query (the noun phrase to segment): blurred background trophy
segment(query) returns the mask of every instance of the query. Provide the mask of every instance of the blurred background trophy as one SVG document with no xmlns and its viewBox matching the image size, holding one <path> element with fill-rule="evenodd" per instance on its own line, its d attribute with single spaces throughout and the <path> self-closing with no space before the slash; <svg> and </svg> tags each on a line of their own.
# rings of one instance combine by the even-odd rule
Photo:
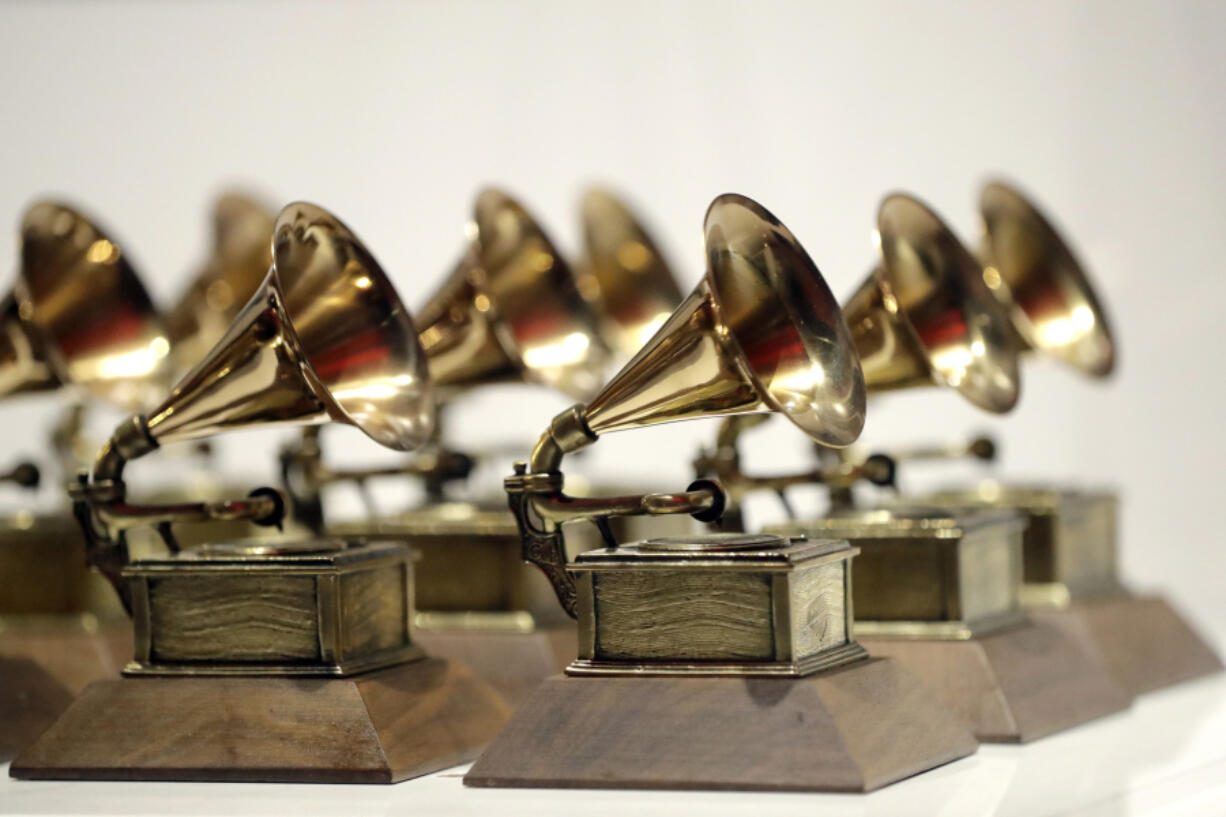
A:
<svg viewBox="0 0 1226 817">
<path fill-rule="evenodd" d="M 975 751 L 975 740 L 930 692 L 895 661 L 868 658 L 854 636 L 850 599 L 854 549 L 845 542 L 747 534 L 703 534 L 618 543 L 608 520 L 628 516 L 687 516 L 711 522 L 721 515 L 726 497 L 717 483 L 699 479 L 682 492 L 582 498 L 563 492 L 562 460 L 608 432 L 679 420 L 768 411 L 781 412 L 813 440 L 845 447 L 857 437 L 864 422 L 864 381 L 850 334 L 819 272 L 792 234 L 759 205 L 739 195 L 716 198 L 705 218 L 707 275 L 635 357 L 591 401 L 560 413 L 505 486 L 522 537 L 523 556 L 547 574 L 563 609 L 578 621 L 579 652 L 562 677 L 546 679 L 466 775 L 466 785 L 867 791 Z M 569 557 L 566 522 L 594 522 L 607 546 Z"/>
<path fill-rule="evenodd" d="M 1131 698 L 1108 676 L 1091 645 L 1052 625 L 1032 621 L 1020 603 L 1023 516 L 1010 510 L 922 508 L 860 510 L 852 506 L 851 488 L 858 479 L 890 484 L 896 463 L 879 455 L 868 460 L 835 463 L 817 475 L 832 487 L 832 512 L 826 517 L 766 527 L 767 532 L 847 539 L 863 551 L 854 563 L 856 620 L 860 636 L 872 654 L 894 657 L 929 683 L 981 740 L 1012 742 L 1030 740 L 1124 708 Z M 980 265 L 928 207 L 913 197 L 897 193 L 884 199 L 878 214 L 879 263 L 845 306 L 844 313 L 864 369 L 868 393 L 943 384 L 981 409 L 999 414 L 1013 409 L 1019 394 L 1018 369 L 1008 323 L 984 281 Z M 714 472 L 734 485 L 743 480 L 738 471 Z M 811 481 L 813 474 L 798 474 L 794 480 Z"/>
<path fill-rule="evenodd" d="M 472 390 L 505 382 L 545 385 L 574 398 L 590 397 L 604 375 L 611 351 L 628 357 L 657 328 L 681 296 L 654 243 L 628 209 L 607 191 L 589 191 L 582 208 L 586 253 L 572 269 L 527 210 L 505 193 L 488 188 L 477 197 L 468 246 L 455 269 L 416 315 L 420 339 L 443 414 Z M 544 579 L 520 561 L 520 537 L 502 494 L 489 495 L 471 472 L 501 452 L 472 447 L 460 429 L 437 430 L 426 449 L 408 463 L 368 469 L 331 468 L 324 462 L 318 433 L 307 432 L 299 445 L 283 454 L 284 473 L 301 520 L 333 534 L 410 542 L 418 553 L 416 599 L 420 642 L 436 654 L 464 661 L 515 703 L 525 698 L 542 679 L 560 670 L 574 653 L 574 628 L 558 609 Z M 372 511 L 372 519 L 325 523 L 323 488 L 343 481 L 358 484 L 389 475 L 422 482 L 419 506 L 387 517 Z"/>
<path fill-rule="evenodd" d="M 21 255 L 15 287 L 0 307 L 0 393 L 7 397 L 42 391 L 61 399 L 60 416 L 48 441 L 31 440 L 32 445 L 44 444 L 40 463 L 22 462 L 14 451 L 3 481 L 35 489 L 41 480 L 64 484 L 79 468 L 87 410 L 95 403 L 112 404 L 131 410 L 141 407 L 166 386 L 168 343 L 163 327 L 129 259 L 109 235 L 73 207 L 44 201 L 27 209 L 21 223 Z M 80 530 L 58 491 L 60 509 L 41 508 L 31 493 L 23 509 L 0 517 L 0 724 L 0 759 L 10 759 L 48 726 L 89 682 L 118 675 L 130 642 L 130 626 L 104 581 L 87 569 Z"/>
<path fill-rule="evenodd" d="M 1022 602 L 1036 617 L 1065 627 L 1072 635 L 1091 638 L 1113 676 L 1133 696 L 1223 669 L 1220 659 L 1161 596 L 1132 594 L 1120 581 L 1118 567 L 1118 498 L 1114 490 L 1049 483 L 1004 483 L 986 479 L 979 484 L 902 497 L 899 502 L 951 508 L 1005 508 L 1021 513 L 1029 521 L 1024 536 Z M 984 186 L 979 203 L 983 226 L 982 260 L 984 280 L 1009 317 L 1016 346 L 1025 353 L 1036 353 L 1060 361 L 1092 379 L 1110 376 L 1117 361 L 1116 344 L 1103 307 L 1082 265 L 1054 226 L 1029 199 L 1012 186 L 996 181 Z M 912 459 L 945 459 L 971 455 L 990 460 L 996 449 L 989 438 L 961 446 L 937 447 Z"/>
<path fill-rule="evenodd" d="M 232 429 L 333 421 L 353 425 L 383 446 L 408 451 L 429 440 L 435 407 L 424 356 L 408 313 L 373 257 L 338 219 L 312 204 L 286 206 L 274 224 L 272 268 L 249 302 L 237 313 L 228 331 L 157 408 L 121 423 L 71 493 L 92 564 L 108 578 L 134 621 L 134 654 L 121 679 L 93 683 L 10 768 L 15 777 L 45 778 L 391 782 L 463 762 L 494 736 L 509 712 L 496 693 L 456 662 L 427 657 L 412 636 L 412 551 L 401 543 L 332 539 L 299 541 L 264 538 L 178 549 L 171 527 L 236 518 L 271 527 L 281 524 L 285 507 L 278 492 L 263 487 L 240 501 L 141 503 L 127 497 L 125 466 L 171 443 L 198 440 Z M 158 528 L 170 551 L 140 559 L 130 555 L 126 532 L 144 525 Z"/>
</svg>

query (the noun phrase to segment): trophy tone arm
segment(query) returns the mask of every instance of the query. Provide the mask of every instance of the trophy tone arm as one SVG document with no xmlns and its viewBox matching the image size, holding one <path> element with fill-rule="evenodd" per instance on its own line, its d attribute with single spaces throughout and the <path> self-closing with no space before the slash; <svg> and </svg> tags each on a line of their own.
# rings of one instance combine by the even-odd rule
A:
<svg viewBox="0 0 1226 817">
<path fill-rule="evenodd" d="M 701 521 L 715 521 L 722 515 L 725 505 L 725 494 L 719 484 L 708 480 L 695 481 L 685 492 L 640 494 L 612 497 L 571 497 L 563 492 L 564 478 L 560 468 L 563 457 L 595 442 L 598 437 L 587 426 L 581 406 L 575 406 L 558 415 L 536 445 L 529 463 L 516 462 L 514 475 L 504 481 L 510 508 L 515 518 L 522 538 L 523 560 L 539 568 L 550 581 L 561 606 L 572 618 L 576 617 L 577 592 L 574 577 L 568 569 L 563 524 L 570 521 L 587 520 L 596 524 L 610 547 L 617 546 L 607 525 L 608 518 L 623 516 L 688 514 Z"/>
<path fill-rule="evenodd" d="M 891 487 L 895 484 L 896 458 L 883 454 L 875 454 L 860 462 L 841 461 L 789 474 L 769 475 L 753 475 L 742 471 L 738 441 L 742 432 L 760 422 L 762 415 L 746 415 L 726 418 L 720 425 L 714 450 L 700 454 L 693 464 L 698 475 L 714 475 L 726 489 L 734 504 L 738 504 L 746 495 L 760 491 L 769 491 L 780 495 L 788 488 L 801 485 L 818 484 L 825 485 L 833 490 L 849 488 L 857 482 L 864 480 L 883 487 Z"/>
<path fill-rule="evenodd" d="M 286 513 L 280 493 L 270 488 L 256 489 L 246 499 L 201 503 L 137 504 L 127 502 L 123 472 L 127 463 L 157 449 L 160 444 L 149 434 L 146 419 L 140 415 L 134 415 L 119 426 L 99 452 L 92 473 L 78 475 L 79 483 L 70 489 L 74 515 L 82 528 L 87 546 L 87 561 L 101 572 L 114 587 L 126 609 L 131 612 L 129 593 L 122 572 L 129 560 L 125 531 L 140 526 L 155 527 L 172 551 L 179 549 L 169 527 L 175 522 L 197 522 L 246 519 L 258 525 L 280 527 Z"/>
</svg>

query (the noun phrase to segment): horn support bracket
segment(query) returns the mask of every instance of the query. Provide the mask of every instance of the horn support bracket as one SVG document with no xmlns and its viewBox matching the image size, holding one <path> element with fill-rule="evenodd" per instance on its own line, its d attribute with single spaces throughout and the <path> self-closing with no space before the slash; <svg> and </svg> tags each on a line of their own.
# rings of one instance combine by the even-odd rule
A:
<svg viewBox="0 0 1226 817">
<path fill-rule="evenodd" d="M 524 560 L 540 569 L 550 581 L 563 608 L 573 619 L 577 614 L 577 587 L 568 560 L 562 524 L 577 520 L 587 520 L 595 524 L 610 549 L 618 546 L 607 523 L 608 518 L 622 516 L 690 514 L 700 521 L 717 521 L 725 508 L 725 493 L 718 483 L 707 480 L 695 481 L 685 492 L 638 494 L 614 497 L 572 497 L 563 492 L 564 477 L 560 469 L 564 455 L 586 447 L 598 438 L 587 425 L 582 406 L 576 405 L 556 416 L 534 449 L 530 463 L 516 462 L 514 475 L 505 478 L 504 487 L 522 539 Z"/>
</svg>

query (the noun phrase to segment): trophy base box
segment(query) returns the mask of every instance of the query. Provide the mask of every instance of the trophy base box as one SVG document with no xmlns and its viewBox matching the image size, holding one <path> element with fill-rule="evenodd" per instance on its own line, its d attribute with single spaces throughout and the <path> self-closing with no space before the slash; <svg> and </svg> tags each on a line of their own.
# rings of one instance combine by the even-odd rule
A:
<svg viewBox="0 0 1226 817">
<path fill-rule="evenodd" d="M 467 762 L 494 738 L 511 712 L 497 694 L 461 665 L 439 659 L 425 659 L 345 679 L 250 677 L 134 677 L 91 684 L 43 736 L 11 764 L 10 775 L 27 779 L 162 780 L 261 782 L 392 783 Z"/>
<path fill-rule="evenodd" d="M 940 700 L 963 720 L 980 741 L 999 743 L 1026 743 L 1129 708 L 1132 697 L 1102 665 L 1087 629 L 1075 625 L 1061 626 L 1037 620 L 965 640 L 933 640 L 866 637 L 859 639 L 871 655 L 893 658 L 935 691 Z"/>
<path fill-rule="evenodd" d="M 976 741 L 922 683 L 892 660 L 870 659 L 800 678 L 708 677 L 555 677 L 542 684 L 464 777 L 465 785 L 481 787 L 520 787 L 867 792 L 976 752 Z"/>
<path fill-rule="evenodd" d="M 907 507 L 871 510 L 854 510 L 817 520 L 772 528 L 776 532 L 845 538 L 862 551 L 854 563 L 854 597 L 857 637 L 871 655 L 891 657 L 931 687 L 939 699 L 963 720 L 979 740 L 987 742 L 1027 742 L 1128 708 L 1132 696 L 1108 673 L 1087 630 L 1034 622 L 1021 605 L 1024 518 L 1014 511 L 995 509 L 953 510 Z"/>
<path fill-rule="evenodd" d="M 894 661 L 869 659 L 852 634 L 850 564 L 857 551 L 845 542 L 790 540 L 775 536 L 717 535 L 700 538 L 663 538 L 584 553 L 567 567 L 576 575 L 579 650 L 565 677 L 550 678 L 537 689 L 464 778 L 467 785 L 489 787 L 644 788 L 867 792 L 975 752 L 975 739 L 920 681 Z"/>
<path fill-rule="evenodd" d="M 29 778 L 303 782 L 392 782 L 457 764 L 473 757 L 500 729 L 511 712 L 495 691 L 457 662 L 425 658 L 412 633 L 412 567 L 409 548 L 394 543 L 350 544 L 344 542 L 258 543 L 211 545 L 170 556 L 139 560 L 124 569 L 133 608 L 134 656 L 121 679 L 91 684 L 49 729 L 11 765 L 12 776 Z"/>
<path fill-rule="evenodd" d="M 1038 609 L 1031 613 L 1037 620 L 1069 631 L 1088 632 L 1108 671 L 1123 688 L 1135 696 L 1222 671 L 1224 663 L 1163 597 L 1149 595 L 1138 596 L 1125 593 L 1113 597 L 1072 601 L 1066 609 Z"/>
</svg>

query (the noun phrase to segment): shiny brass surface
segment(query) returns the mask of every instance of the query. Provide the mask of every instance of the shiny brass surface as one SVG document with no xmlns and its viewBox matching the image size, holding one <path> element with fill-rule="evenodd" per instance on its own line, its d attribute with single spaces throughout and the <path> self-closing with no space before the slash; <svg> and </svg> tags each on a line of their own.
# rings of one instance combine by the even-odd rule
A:
<svg viewBox="0 0 1226 817">
<path fill-rule="evenodd" d="M 977 511 L 954 513 L 937 508 L 917 508 L 854 510 L 811 521 L 768 526 L 767 533 L 845 539 L 861 551 L 853 566 L 856 627 L 859 635 L 901 638 L 965 640 L 1027 621 L 1021 601 L 1023 517 L 1006 511 Z"/>
<path fill-rule="evenodd" d="M 25 393 L 55 390 L 65 384 L 60 375 L 53 365 L 53 360 L 46 343 L 33 326 L 21 318 L 19 305 L 11 292 L 0 304 L 0 399 Z"/>
<path fill-rule="evenodd" d="M 1066 608 L 1071 602 L 1116 597 L 1126 592 L 1118 578 L 1118 546 L 1116 537 L 1117 497 L 1110 492 L 1063 489 L 1045 486 L 1005 485 L 989 480 L 970 487 L 944 490 L 917 497 L 907 497 L 904 501 L 952 509 L 981 508 L 1002 509 L 1020 514 L 1028 520 L 1023 542 L 1024 547 L 1022 600 L 1026 606 Z"/>
<path fill-rule="evenodd" d="M 27 209 L 21 227 L 21 262 L 15 292 L 19 314 L 40 335 L 48 369 L 63 383 L 79 384 L 94 395 L 131 410 L 147 407 L 167 387 L 170 370 L 168 335 L 126 254 L 104 231 L 83 214 L 63 204 L 42 201 Z"/>
<path fill-rule="evenodd" d="M 129 675 L 250 675 L 345 676 L 421 657 L 421 649 L 412 642 L 410 629 L 412 573 L 410 551 L 398 544 L 352 545 L 336 540 L 293 544 L 200 547 L 171 557 L 136 560 L 124 570 L 133 602 L 135 656 L 124 672 Z"/>
<path fill-rule="evenodd" d="M 499 190 L 487 189 L 480 192 L 475 205 L 470 244 L 446 281 L 417 313 L 417 324 L 433 381 L 443 392 L 500 381 L 526 381 L 543 383 L 581 400 L 598 388 L 609 353 L 601 340 L 598 317 L 580 293 L 577 279 L 535 220 L 518 202 Z"/>
<path fill-rule="evenodd" d="M 863 284 L 845 304 L 844 313 L 863 367 L 869 392 L 937 384 L 951 387 L 973 404 L 995 414 L 1011 410 L 1019 396 L 1019 376 L 1011 326 L 984 281 L 981 265 L 932 209 L 914 197 L 897 193 L 883 200 L 877 217 L 881 260 Z"/>
<path fill-rule="evenodd" d="M 576 616 L 577 591 L 566 553 L 562 523 L 584 518 L 595 522 L 611 546 L 615 544 L 607 519 L 616 516 L 690 514 L 702 521 L 716 520 L 723 510 L 724 494 L 717 484 L 700 480 L 683 493 L 600 498 L 572 497 L 562 492 L 561 462 L 564 455 L 592 444 L 600 433 L 696 417 L 770 411 L 781 412 L 813 439 L 840 447 L 856 439 L 864 422 L 864 385 L 858 361 L 836 303 L 815 265 L 792 234 L 768 211 L 745 197 L 729 194 L 714 200 L 705 219 L 708 269 L 701 283 L 617 376 L 585 406 L 577 406 L 557 416 L 533 452 L 530 464 L 520 463 L 504 484 L 523 539 L 523 557 L 546 572 L 565 611 Z"/>
<path fill-rule="evenodd" d="M 352 424 L 384 446 L 407 451 L 429 438 L 433 417 L 433 400 L 424 359 L 411 319 L 379 265 L 352 232 L 332 214 L 314 205 L 299 202 L 286 207 L 277 219 L 273 240 L 274 263 L 263 283 L 216 346 L 174 389 L 167 399 L 147 415 L 135 415 L 119 426 L 97 457 L 92 473 L 72 492 L 75 513 L 86 535 L 91 561 L 111 580 L 130 611 L 134 602 L 123 571 L 129 561 L 124 531 L 133 526 L 156 526 L 173 551 L 177 546 L 170 529 L 175 522 L 239 519 L 279 526 L 284 510 L 278 493 L 265 488 L 240 501 L 143 505 L 128 502 L 122 475 L 126 463 L 170 442 L 200 438 L 233 428 L 331 420 Z"/>
<path fill-rule="evenodd" d="M 737 535 L 659 539 L 579 554 L 571 568 L 579 582 L 579 656 L 565 671 L 571 675 L 765 675 L 800 676 L 861 659 L 867 654 L 855 641 L 850 603 L 851 561 L 857 551 L 841 541 L 795 541 L 771 535 Z"/>
<path fill-rule="evenodd" d="M 580 289 L 585 298 L 595 306 L 600 316 L 603 340 L 619 358 L 629 359 L 652 337 L 683 299 L 682 291 L 659 249 L 644 227 L 623 201 L 608 190 L 594 188 L 587 190 L 582 200 L 581 215 L 585 254 L 581 264 Z"/>
<path fill-rule="evenodd" d="M 226 192 L 215 202 L 212 214 L 212 246 L 210 254 L 179 299 L 167 314 L 166 322 L 176 368 L 181 371 L 189 370 L 221 339 L 236 316 L 261 285 L 272 262 L 271 246 L 276 214 L 260 202 L 239 192 Z"/>
<path fill-rule="evenodd" d="M 1116 344 L 1103 308 L 1085 270 L 1054 226 L 1024 194 L 1005 182 L 993 181 L 983 187 L 979 204 L 984 227 L 984 241 L 982 246 L 983 276 L 991 292 L 1007 310 L 1021 347 L 1055 357 L 1088 375 L 1101 378 L 1111 373 L 1116 363 Z"/>
</svg>

